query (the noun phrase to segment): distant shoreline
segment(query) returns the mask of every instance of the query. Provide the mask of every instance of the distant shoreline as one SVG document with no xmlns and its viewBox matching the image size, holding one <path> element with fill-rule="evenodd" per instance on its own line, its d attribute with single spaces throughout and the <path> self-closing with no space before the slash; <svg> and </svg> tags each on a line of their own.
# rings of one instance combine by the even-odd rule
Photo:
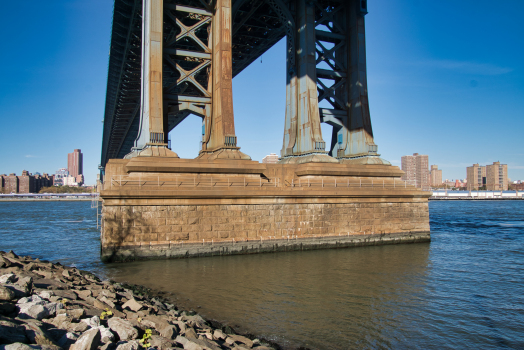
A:
<svg viewBox="0 0 524 350">
<path fill-rule="evenodd" d="M 24 202 L 47 201 L 87 201 L 98 200 L 98 193 L 87 193 L 33 193 L 11 194 L 0 194 L 0 202 Z"/>
</svg>

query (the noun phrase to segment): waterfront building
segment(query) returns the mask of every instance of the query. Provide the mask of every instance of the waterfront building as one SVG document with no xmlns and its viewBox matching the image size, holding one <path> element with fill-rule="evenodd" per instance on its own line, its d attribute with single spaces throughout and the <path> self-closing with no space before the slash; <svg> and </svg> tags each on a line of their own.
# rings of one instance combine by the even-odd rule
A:
<svg viewBox="0 0 524 350">
<path fill-rule="evenodd" d="M 402 180 L 406 181 L 410 184 L 414 185 L 415 187 L 427 190 L 429 189 L 430 179 L 428 167 L 428 155 L 420 155 L 417 153 L 415 153 L 411 156 L 407 155 L 401 157 L 401 168 L 404 172 L 404 175 L 402 176 Z"/>
<path fill-rule="evenodd" d="M 38 193 L 42 187 L 48 187 L 53 185 L 53 176 L 49 176 L 46 172 L 42 175 L 34 175 L 23 169 L 22 175 L 18 177 L 15 173 L 11 173 L 9 176 L 4 174 L 0 175 L 0 193 L 7 194 L 13 193 L 17 194 L 30 193 Z"/>
<path fill-rule="evenodd" d="M 439 170 L 437 165 L 431 165 L 430 176 L 430 184 L 433 188 L 434 187 L 442 185 L 442 170 Z"/>
<path fill-rule="evenodd" d="M 273 153 L 269 154 L 271 155 L 267 155 L 262 159 L 262 163 L 266 163 L 275 164 L 278 162 L 279 158 L 279 157 L 277 154 Z"/>
<path fill-rule="evenodd" d="M 451 188 L 453 188 L 455 183 L 453 180 L 445 179 L 443 182 L 443 184 L 446 189 Z"/>
<path fill-rule="evenodd" d="M 495 162 L 491 165 L 483 166 L 474 163 L 471 167 L 467 167 L 467 190 L 473 190 L 483 189 L 486 190 L 508 190 L 508 184 L 509 182 L 506 164 L 500 164 L 500 162 Z"/>
<path fill-rule="evenodd" d="M 62 179 L 63 186 L 70 186 L 74 187 L 81 186 L 83 183 L 83 175 L 79 175 L 75 177 L 70 175 L 68 175 Z"/>
<path fill-rule="evenodd" d="M 495 162 L 491 165 L 486 165 L 486 190 L 508 190 L 508 183 L 507 164 L 500 164 L 500 162 Z"/>
<path fill-rule="evenodd" d="M 486 186 L 486 166 L 481 166 L 477 163 L 472 165 L 471 167 L 467 167 L 467 190 L 469 191 L 473 190 L 477 190 Z"/>
<path fill-rule="evenodd" d="M 524 191 L 524 182 L 517 182 L 513 184 L 512 185 L 513 190 L 518 191 Z"/>
<path fill-rule="evenodd" d="M 69 153 L 68 156 L 68 169 L 69 175 L 75 177 L 83 174 L 83 154 L 82 154 L 80 149 L 75 149 L 73 153 Z"/>
<path fill-rule="evenodd" d="M 458 189 L 464 189 L 467 185 L 467 181 L 459 179 L 456 179 L 454 187 Z"/>
<path fill-rule="evenodd" d="M 11 173 L 8 175 L 4 174 L 0 175 L 1 178 L 0 185 L 1 183 L 0 192 L 6 194 L 14 193 L 18 193 L 19 186 L 19 182 L 18 178 L 15 173 Z"/>
<path fill-rule="evenodd" d="M 54 179 L 55 180 L 54 183 L 55 186 L 62 186 L 63 184 L 63 178 L 69 176 L 69 171 L 65 168 L 60 168 L 55 172 Z"/>
</svg>

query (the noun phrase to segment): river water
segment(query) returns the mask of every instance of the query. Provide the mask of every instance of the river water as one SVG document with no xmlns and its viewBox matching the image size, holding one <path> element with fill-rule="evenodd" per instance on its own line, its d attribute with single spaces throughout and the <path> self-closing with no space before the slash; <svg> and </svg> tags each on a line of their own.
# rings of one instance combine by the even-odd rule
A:
<svg viewBox="0 0 524 350">
<path fill-rule="evenodd" d="M 95 209 L 91 209 L 89 202 L 60 202 L 0 203 L 0 250 L 15 250 L 18 254 L 29 255 L 83 268 L 118 281 L 141 284 L 165 292 L 182 307 L 195 310 L 204 316 L 224 322 L 239 330 L 270 339 L 288 348 L 303 346 L 313 349 L 441 349 L 445 348 L 524 349 L 524 343 L 524 201 L 438 201 L 430 203 L 431 243 L 329 250 L 176 260 L 167 260 L 105 265 L 98 261 L 99 244 Z"/>
</svg>

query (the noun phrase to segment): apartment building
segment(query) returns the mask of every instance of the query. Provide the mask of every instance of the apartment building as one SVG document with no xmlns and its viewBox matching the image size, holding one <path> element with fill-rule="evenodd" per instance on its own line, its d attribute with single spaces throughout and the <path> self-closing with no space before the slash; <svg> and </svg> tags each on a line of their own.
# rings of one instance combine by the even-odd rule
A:
<svg viewBox="0 0 524 350">
<path fill-rule="evenodd" d="M 433 188 L 434 187 L 442 185 L 442 170 L 439 170 L 437 165 L 431 165 L 430 176 L 430 184 Z"/>
<path fill-rule="evenodd" d="M 7 175 L 4 174 L 0 175 L 0 193 L 8 194 L 13 193 L 17 194 L 20 193 L 38 193 L 41 188 L 53 186 L 53 177 L 45 173 L 42 175 L 38 174 L 34 175 L 25 170 L 24 169 L 21 176 L 18 176 L 14 173 Z"/>
<path fill-rule="evenodd" d="M 507 164 L 500 164 L 500 162 L 495 162 L 491 165 L 486 165 L 486 190 L 508 190 L 508 181 Z"/>
<path fill-rule="evenodd" d="M 411 184 L 418 188 L 424 189 L 426 190 L 430 188 L 430 179 L 428 167 L 429 166 L 428 155 L 420 155 L 417 153 L 415 153 L 411 156 L 401 156 L 401 169 L 405 172 L 401 179 Z"/>
<path fill-rule="evenodd" d="M 473 190 L 477 190 L 486 186 L 486 166 L 481 166 L 477 163 L 472 165 L 471 167 L 467 167 L 467 190 L 469 191 Z"/>
<path fill-rule="evenodd" d="M 277 154 L 273 153 L 269 154 L 271 155 L 267 155 L 262 159 L 262 163 L 276 164 L 278 162 L 279 158 L 279 157 Z"/>
</svg>

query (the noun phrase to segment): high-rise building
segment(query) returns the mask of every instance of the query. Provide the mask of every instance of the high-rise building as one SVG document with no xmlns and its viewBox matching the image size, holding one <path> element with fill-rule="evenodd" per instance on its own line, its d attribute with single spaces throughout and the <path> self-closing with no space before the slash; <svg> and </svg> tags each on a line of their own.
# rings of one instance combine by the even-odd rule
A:
<svg viewBox="0 0 524 350">
<path fill-rule="evenodd" d="M 500 162 L 495 162 L 491 165 L 486 165 L 486 190 L 508 190 L 508 181 L 507 164 L 500 164 Z"/>
<path fill-rule="evenodd" d="M 473 190 L 477 190 L 486 186 L 486 166 L 481 166 L 477 163 L 472 165 L 471 167 L 467 167 L 467 190 L 469 191 Z"/>
<path fill-rule="evenodd" d="M 82 154 L 80 149 L 75 149 L 73 153 L 69 153 L 68 156 L 68 169 L 69 175 L 75 177 L 79 175 L 83 175 L 83 154 Z"/>
<path fill-rule="evenodd" d="M 416 160 L 414 156 L 402 156 L 401 159 L 401 168 L 404 172 L 403 176 L 402 174 L 402 179 L 412 185 L 415 185 L 416 181 L 416 174 L 415 176 L 416 168 Z"/>
<path fill-rule="evenodd" d="M 433 187 L 442 185 L 442 170 L 439 170 L 437 165 L 431 165 L 430 176 L 430 185 Z"/>
<path fill-rule="evenodd" d="M 429 189 L 429 182 L 428 155 L 419 155 L 418 153 L 414 153 L 413 156 L 401 156 L 401 169 L 405 172 L 402 178 L 404 180 L 418 188 L 424 189 L 425 190 Z"/>
<path fill-rule="evenodd" d="M 277 154 L 273 153 L 271 153 L 271 154 L 264 157 L 262 161 L 262 163 L 269 163 L 274 164 L 278 162 L 279 158 Z"/>
</svg>

